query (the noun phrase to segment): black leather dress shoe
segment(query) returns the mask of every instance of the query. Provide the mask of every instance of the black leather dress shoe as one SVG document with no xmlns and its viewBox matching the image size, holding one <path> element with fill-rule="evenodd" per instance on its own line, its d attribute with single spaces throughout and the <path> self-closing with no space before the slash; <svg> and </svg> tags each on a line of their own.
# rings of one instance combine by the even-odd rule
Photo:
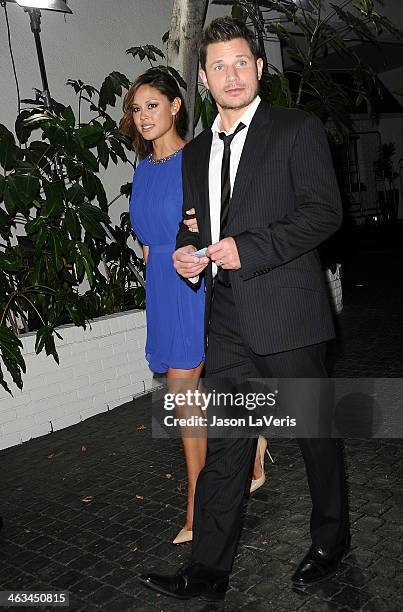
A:
<svg viewBox="0 0 403 612">
<path fill-rule="evenodd" d="M 306 586 L 325 580 L 336 573 L 343 558 L 348 552 L 350 548 L 350 537 L 343 546 L 339 547 L 336 551 L 326 552 L 319 547 L 312 546 L 299 565 L 292 577 L 292 581 L 295 585 Z"/>
<path fill-rule="evenodd" d="M 154 590 L 179 599 L 187 599 L 198 597 L 204 600 L 213 602 L 224 600 L 229 580 L 228 575 L 216 572 L 198 563 L 194 563 L 182 569 L 176 575 L 143 574 L 139 578 L 142 583 Z"/>
</svg>

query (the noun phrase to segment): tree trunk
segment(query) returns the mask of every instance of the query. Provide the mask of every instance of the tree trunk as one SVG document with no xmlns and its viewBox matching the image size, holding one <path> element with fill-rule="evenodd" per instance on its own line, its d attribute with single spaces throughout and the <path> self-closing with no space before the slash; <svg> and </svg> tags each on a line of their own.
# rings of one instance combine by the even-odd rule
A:
<svg viewBox="0 0 403 612">
<path fill-rule="evenodd" d="M 167 53 L 167 58 L 168 64 L 177 70 L 181 75 L 187 84 L 187 89 L 184 93 L 184 97 L 189 117 L 189 123 L 188 136 L 190 139 L 193 135 L 193 126 L 194 108 L 198 76 L 197 72 L 198 62 L 198 47 L 201 36 L 208 4 L 208 0 L 174 0 L 171 21 Z"/>
</svg>

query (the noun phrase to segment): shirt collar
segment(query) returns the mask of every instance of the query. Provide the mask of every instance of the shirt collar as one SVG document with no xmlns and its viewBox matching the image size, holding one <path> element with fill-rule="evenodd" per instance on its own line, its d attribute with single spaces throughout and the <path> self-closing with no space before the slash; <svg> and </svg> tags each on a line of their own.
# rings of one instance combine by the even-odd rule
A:
<svg viewBox="0 0 403 612">
<path fill-rule="evenodd" d="M 248 129 L 258 106 L 261 101 L 261 99 L 258 94 L 249 107 L 241 117 L 235 122 L 231 128 L 226 134 L 228 135 L 233 133 L 236 129 L 239 123 L 242 122 Z M 218 113 L 211 127 L 212 132 L 214 137 L 218 138 L 218 134 L 223 131 L 221 128 L 221 118 Z"/>
</svg>

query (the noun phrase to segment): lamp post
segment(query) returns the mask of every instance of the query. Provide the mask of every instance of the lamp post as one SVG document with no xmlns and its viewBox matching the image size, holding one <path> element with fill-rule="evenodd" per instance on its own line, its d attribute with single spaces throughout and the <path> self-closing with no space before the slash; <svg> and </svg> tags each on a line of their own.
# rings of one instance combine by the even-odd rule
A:
<svg viewBox="0 0 403 612">
<path fill-rule="evenodd" d="M 5 0 L 3 1 L 15 3 L 22 7 L 29 14 L 31 30 L 34 37 L 38 60 L 42 84 L 42 93 L 44 102 L 47 109 L 51 109 L 51 100 L 46 71 L 42 47 L 40 35 L 41 29 L 41 10 L 49 10 L 64 13 L 72 14 L 72 10 L 68 6 L 65 0 Z"/>
</svg>

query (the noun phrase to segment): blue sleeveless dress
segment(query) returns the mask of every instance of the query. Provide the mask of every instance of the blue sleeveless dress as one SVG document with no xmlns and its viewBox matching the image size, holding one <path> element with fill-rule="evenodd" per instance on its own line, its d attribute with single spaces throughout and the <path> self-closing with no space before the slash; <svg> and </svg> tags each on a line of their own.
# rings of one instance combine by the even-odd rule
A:
<svg viewBox="0 0 403 612">
<path fill-rule="evenodd" d="M 204 358 L 204 284 L 196 291 L 189 287 L 185 281 L 175 271 L 172 260 L 176 237 L 182 217 L 183 200 L 181 167 L 182 151 L 160 163 L 152 163 L 148 157 L 141 161 L 134 174 L 130 206 L 130 216 L 133 229 L 141 243 L 150 247 L 146 270 L 146 309 L 147 325 L 146 358 L 152 371 L 163 374 L 168 368 L 189 369 L 196 367 Z"/>
</svg>

